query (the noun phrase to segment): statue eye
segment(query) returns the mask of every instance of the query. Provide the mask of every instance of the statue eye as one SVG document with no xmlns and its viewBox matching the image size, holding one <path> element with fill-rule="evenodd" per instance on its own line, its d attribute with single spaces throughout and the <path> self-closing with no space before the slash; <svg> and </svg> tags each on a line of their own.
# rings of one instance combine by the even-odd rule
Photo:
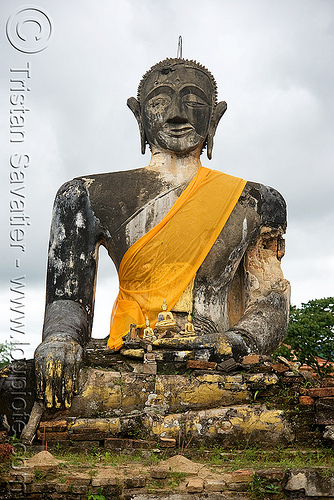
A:
<svg viewBox="0 0 334 500">
<path fill-rule="evenodd" d="M 166 95 L 159 95 L 152 98 L 147 102 L 146 106 L 146 110 L 149 112 L 155 113 L 159 113 L 163 111 L 170 103 L 170 97 Z"/>
<path fill-rule="evenodd" d="M 207 103 L 202 99 L 198 96 L 194 94 L 186 94 L 183 99 L 183 103 L 187 106 L 193 108 L 199 108 L 203 106 L 207 106 Z"/>
</svg>

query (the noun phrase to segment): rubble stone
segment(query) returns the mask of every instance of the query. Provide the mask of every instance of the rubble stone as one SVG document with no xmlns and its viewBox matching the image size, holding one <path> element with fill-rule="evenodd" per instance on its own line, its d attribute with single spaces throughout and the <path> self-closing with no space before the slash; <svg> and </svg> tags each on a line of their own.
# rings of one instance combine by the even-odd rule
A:
<svg viewBox="0 0 334 500">
<path fill-rule="evenodd" d="M 186 486 L 186 489 L 188 493 L 200 493 L 203 491 L 204 487 L 203 480 L 199 478 L 190 478 Z"/>
</svg>

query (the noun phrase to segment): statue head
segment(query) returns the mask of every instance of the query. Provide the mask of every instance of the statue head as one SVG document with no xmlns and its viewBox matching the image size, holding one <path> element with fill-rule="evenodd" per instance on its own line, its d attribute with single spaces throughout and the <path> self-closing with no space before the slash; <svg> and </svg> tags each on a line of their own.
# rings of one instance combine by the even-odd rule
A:
<svg viewBox="0 0 334 500">
<path fill-rule="evenodd" d="M 219 121 L 226 110 L 226 102 L 217 102 L 217 89 L 215 80 L 209 71 L 202 65 L 194 61 L 177 58 L 178 59 L 167 59 L 156 64 L 143 76 L 138 88 L 137 100 L 133 97 L 128 99 L 127 104 L 133 112 L 136 118 L 140 129 L 142 154 L 145 153 L 146 143 L 160 150 L 173 152 L 182 155 L 186 154 L 198 148 L 202 149 L 207 145 L 207 155 L 210 160 L 212 156 L 213 138 Z"/>
</svg>

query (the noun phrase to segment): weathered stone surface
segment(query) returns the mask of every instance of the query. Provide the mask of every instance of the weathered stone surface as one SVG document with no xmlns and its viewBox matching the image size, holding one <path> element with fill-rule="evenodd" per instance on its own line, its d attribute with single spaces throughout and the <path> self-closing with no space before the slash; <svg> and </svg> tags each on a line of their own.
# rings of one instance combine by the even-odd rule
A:
<svg viewBox="0 0 334 500">
<path fill-rule="evenodd" d="M 70 416 L 91 416 L 99 412 L 108 411 L 120 408 L 122 399 L 121 388 L 121 374 L 117 372 L 93 369 L 88 369 L 86 372 L 80 371 L 79 391 L 79 395 L 74 397 L 69 413 Z"/>
<path fill-rule="evenodd" d="M 287 371 L 288 370 L 287 366 L 281 363 L 276 363 L 272 365 L 271 364 L 272 369 L 276 372 L 279 373 L 283 373 Z"/>
<path fill-rule="evenodd" d="M 168 472 L 168 468 L 169 467 L 160 465 L 161 466 L 151 467 L 150 472 L 150 476 L 155 479 L 165 479 L 167 476 Z"/>
<path fill-rule="evenodd" d="M 316 403 L 316 423 L 320 425 L 334 425 L 334 397 L 321 397 Z"/>
<path fill-rule="evenodd" d="M 144 349 L 140 348 L 136 349 L 137 348 L 128 349 L 130 348 L 124 348 L 121 350 L 121 354 L 126 357 L 137 359 L 141 359 L 141 361 L 144 357 L 145 352 Z"/>
<path fill-rule="evenodd" d="M 185 439 L 196 441 L 211 440 L 217 441 L 224 445 L 231 445 L 246 439 L 253 443 L 268 445 L 275 443 L 286 443 L 292 441 L 294 436 L 289 425 L 285 419 L 282 410 L 268 410 L 263 406 L 259 407 L 247 406 L 234 406 L 236 407 L 219 408 L 195 412 L 191 411 L 181 414 L 172 414 L 165 416 L 150 414 L 143 418 L 143 424 L 153 435 L 178 439 L 180 435 Z"/>
<path fill-rule="evenodd" d="M 28 466 L 24 467 L 21 468 L 20 471 L 12 471 L 10 476 L 6 477 L 8 478 L 2 478 L 7 481 L 13 480 L 19 482 L 19 483 L 30 484 L 34 481 L 35 476 L 34 474 Z"/>
<path fill-rule="evenodd" d="M 68 429 L 71 434 L 75 434 L 95 432 L 104 432 L 108 434 L 110 426 L 110 420 L 101 418 L 89 419 L 83 419 L 79 418 L 74 421 L 68 424 Z"/>
<path fill-rule="evenodd" d="M 316 408 L 317 410 L 321 410 L 332 411 L 334 414 L 334 397 L 323 397 L 319 399 L 318 400 L 316 404 Z"/>
<path fill-rule="evenodd" d="M 68 493 L 71 488 L 70 485 L 69 485 L 65 483 L 57 483 L 55 486 L 55 490 L 56 492 L 61 494 L 66 493 L 64 494 Z"/>
<path fill-rule="evenodd" d="M 157 376 L 156 381 L 155 390 L 156 396 L 148 400 L 149 406 L 160 407 L 170 412 L 181 411 L 187 409 L 201 409 L 234 404 L 246 401 L 250 399 L 250 394 L 247 390 L 245 385 L 238 379 L 216 374 L 207 374 L 190 377 L 190 378 L 183 376 Z"/>
<path fill-rule="evenodd" d="M 42 433 L 45 429 L 46 432 L 62 432 L 67 430 L 67 421 L 65 420 L 57 420 L 53 421 L 44 421 L 40 422 L 39 427 L 39 429 Z"/>
<path fill-rule="evenodd" d="M 237 362 L 232 358 L 230 358 L 218 364 L 217 365 L 217 369 L 222 371 L 230 373 L 228 372 L 236 371 L 240 365 L 239 363 L 235 363 Z"/>
<path fill-rule="evenodd" d="M 176 447 L 176 439 L 172 438 L 170 438 L 160 437 L 160 446 L 163 448 L 172 448 Z"/>
<path fill-rule="evenodd" d="M 110 433 L 108 432 L 101 432 L 91 431 L 93 432 L 76 433 L 70 434 L 69 437 L 71 442 L 73 442 L 74 446 L 75 446 L 77 442 L 84 441 L 97 441 L 99 442 L 109 437 Z"/>
<path fill-rule="evenodd" d="M 26 359 L 13 362 L 9 365 L 5 366 L 0 369 L 0 412 L 6 416 L 6 421 L 13 432 L 19 437 L 24 427 L 27 423 L 36 398 L 36 387 L 34 365 L 34 360 L 24 360 Z M 19 412 L 13 408 L 20 407 Z M 24 398 L 22 401 L 22 390 L 24 394 Z M 1 429 L 6 431 L 6 428 Z"/>
<path fill-rule="evenodd" d="M 220 492 L 224 491 L 225 488 L 226 490 L 226 483 L 221 477 L 220 479 L 207 477 L 204 481 L 204 488 L 206 492 Z"/>
<path fill-rule="evenodd" d="M 66 479 L 66 483 L 70 485 L 89 485 L 91 480 L 89 474 L 85 473 L 73 473 L 69 475 L 68 475 Z"/>
<path fill-rule="evenodd" d="M 326 412 L 328 411 L 318 411 L 316 415 L 316 423 L 319 425 L 325 425 L 325 426 L 334 424 L 334 416 L 332 411 Z"/>
<path fill-rule="evenodd" d="M 84 451 L 84 450 L 88 450 L 90 451 L 95 448 L 99 447 L 101 443 L 101 440 L 74 440 L 76 441 L 71 441 L 70 450 L 71 452 L 76 453 L 80 453 Z M 54 442 L 54 444 L 56 447 L 58 442 Z"/>
<path fill-rule="evenodd" d="M 257 354 L 250 354 L 248 355 L 243 357 L 242 361 L 242 365 L 249 365 L 258 364 L 260 361 L 260 356 Z"/>
<path fill-rule="evenodd" d="M 67 431 L 63 432 L 51 432 L 37 431 L 37 439 L 41 441 L 69 441 L 69 435 Z"/>
<path fill-rule="evenodd" d="M 329 397 L 334 396 L 334 387 L 328 386 L 329 387 L 312 388 L 308 389 L 308 395 L 312 397 Z"/>
<path fill-rule="evenodd" d="M 188 360 L 187 363 L 187 369 L 198 369 L 209 370 L 213 370 L 216 368 L 217 364 L 218 363 L 213 362 L 198 360 Z"/>
<path fill-rule="evenodd" d="M 139 475 L 137 476 L 129 477 L 125 477 L 124 480 L 124 487 L 127 488 L 142 488 L 144 487 L 146 483 L 146 478 L 143 476 Z"/>
<path fill-rule="evenodd" d="M 168 412 L 183 411 L 187 409 L 202 409 L 242 403 L 250 400 L 251 394 L 243 380 L 241 375 L 206 374 L 194 373 L 192 377 L 179 375 L 145 375 L 137 373 L 104 372 L 100 370 L 88 369 L 87 378 L 83 384 L 80 394 L 74 400 L 72 408 L 68 411 L 69 416 L 92 417 L 97 411 L 111 415 L 115 412 L 128 413 L 134 410 L 143 410 L 147 408 Z M 258 378 L 267 386 L 274 382 L 274 375 L 265 374 L 262 378 L 257 374 Z M 102 431 L 101 427 L 95 431 Z"/>
<path fill-rule="evenodd" d="M 188 493 L 200 493 L 203 491 L 204 487 L 203 480 L 199 478 L 190 478 L 186 486 L 186 489 Z"/>
<path fill-rule="evenodd" d="M 173 350 L 175 351 L 164 350 L 158 351 L 154 350 L 154 352 L 157 361 L 166 362 L 184 362 L 188 360 L 194 359 L 194 351 L 188 350 Z"/>
<path fill-rule="evenodd" d="M 334 377 L 330 377 L 322 379 L 320 383 L 321 387 L 334 387 Z"/>
<path fill-rule="evenodd" d="M 105 448 L 112 449 L 152 449 L 156 445 L 156 441 L 142 440 L 129 439 L 121 438 L 107 438 L 104 442 Z"/>
<path fill-rule="evenodd" d="M 97 475 L 92 478 L 92 487 L 106 486 L 109 485 L 115 487 L 117 487 L 120 482 L 121 477 L 119 476 L 115 476 L 115 469 L 112 467 L 99 467 L 97 471 Z"/>
<path fill-rule="evenodd" d="M 305 496 L 308 497 L 334 497 L 334 474 L 332 471 L 331 475 L 328 475 L 328 470 L 319 468 L 318 469 L 308 470 L 307 469 L 301 470 L 293 470 L 289 472 L 287 482 L 285 486 L 285 490 L 290 491 L 299 491 L 304 490 Z"/>
<path fill-rule="evenodd" d="M 299 399 L 299 403 L 300 405 L 309 406 L 313 406 L 315 403 L 315 399 L 309 396 L 300 396 Z"/>
<path fill-rule="evenodd" d="M 127 374 L 123 374 L 121 380 L 121 390 L 122 398 L 121 407 L 123 411 L 128 412 L 134 410 L 139 410 L 140 408 L 144 408 L 148 397 L 150 393 L 154 392 L 155 376 L 147 374 L 143 375 L 139 374 L 135 375 L 129 373 Z"/>
<path fill-rule="evenodd" d="M 323 435 L 324 439 L 331 441 L 334 441 L 334 425 L 329 425 L 325 427 L 325 431 Z"/>
<path fill-rule="evenodd" d="M 256 474 L 258 477 L 266 479 L 270 481 L 281 481 L 284 479 L 285 475 L 285 471 L 284 469 L 276 468 L 270 468 L 268 469 L 258 469 L 256 470 Z"/>
<path fill-rule="evenodd" d="M 248 483 L 253 481 L 253 477 L 254 471 L 252 470 L 237 470 L 232 472 L 232 481 L 235 483 Z"/>
<path fill-rule="evenodd" d="M 266 387 L 277 384 L 279 379 L 278 378 L 276 374 L 268 373 L 257 373 L 253 374 L 246 374 L 245 377 L 248 383 L 260 388 L 261 387 Z"/>
</svg>

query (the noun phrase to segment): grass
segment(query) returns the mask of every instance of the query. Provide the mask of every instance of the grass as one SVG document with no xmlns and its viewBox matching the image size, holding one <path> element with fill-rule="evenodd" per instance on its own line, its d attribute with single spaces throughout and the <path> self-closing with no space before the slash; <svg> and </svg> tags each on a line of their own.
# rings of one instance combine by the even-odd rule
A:
<svg viewBox="0 0 334 500">
<path fill-rule="evenodd" d="M 314 449 L 292 449 L 280 447 L 270 450 L 263 450 L 256 447 L 250 447 L 243 450 L 228 450 L 215 446 L 207 450 L 202 449 L 196 450 L 193 448 L 187 450 L 184 454 L 189 459 L 202 462 L 208 466 L 220 467 L 227 471 L 250 468 L 254 470 L 268 468 L 300 468 L 325 467 L 330 471 L 334 472 L 334 455 L 332 449 L 328 448 Z M 139 450 L 131 454 L 120 452 L 104 451 L 102 449 L 100 453 L 75 454 L 65 453 L 60 454 L 54 453 L 55 457 L 63 460 L 70 465 L 85 465 L 90 468 L 102 465 L 115 467 L 130 464 L 137 464 L 143 466 L 149 466 L 157 463 L 167 458 L 166 453 L 157 456 L 153 453 L 144 458 Z M 179 450 L 175 449 L 171 454 L 177 454 Z M 172 480 L 176 481 L 178 479 L 173 476 Z"/>
<path fill-rule="evenodd" d="M 293 449 L 277 447 L 271 450 L 263 450 L 256 447 L 250 447 L 246 449 L 237 451 L 232 449 L 231 451 L 217 447 L 203 451 L 203 449 L 198 450 L 198 458 L 208 464 L 215 466 L 220 466 L 227 470 L 232 470 L 252 468 L 253 470 L 268 468 L 282 468 L 286 469 L 290 468 L 325 467 L 334 472 L 334 455 L 332 449 L 328 448 L 316 449 Z"/>
<path fill-rule="evenodd" d="M 324 467 L 334 472 L 334 456 L 333 449 L 324 447 L 313 449 L 308 448 L 298 449 L 277 446 L 269 450 L 265 450 L 255 446 L 250 446 L 240 450 L 223 448 L 219 446 L 206 447 L 202 444 L 199 448 L 190 447 L 182 453 L 189 459 L 209 466 L 220 467 L 230 471 L 246 468 L 259 469 L 275 467 L 287 469 L 291 468 Z M 152 452 L 143 457 L 141 450 L 133 450 L 133 453 L 112 450 L 108 451 L 102 448 L 97 448 L 92 450 L 74 453 L 64 449 L 54 449 L 50 451 L 56 458 L 64 462 L 59 467 L 64 470 L 74 467 L 93 469 L 100 466 L 120 466 L 130 464 L 137 464 L 143 466 L 155 465 L 169 456 L 180 453 L 178 449 L 163 452 L 158 455 Z M 33 455 L 30 451 L 19 457 L 15 457 L 15 461 L 29 458 Z"/>
</svg>

